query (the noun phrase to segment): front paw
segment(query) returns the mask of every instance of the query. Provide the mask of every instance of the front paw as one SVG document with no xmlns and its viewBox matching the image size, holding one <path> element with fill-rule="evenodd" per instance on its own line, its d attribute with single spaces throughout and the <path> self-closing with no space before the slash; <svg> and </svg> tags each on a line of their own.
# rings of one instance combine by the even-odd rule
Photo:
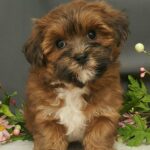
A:
<svg viewBox="0 0 150 150">
<path fill-rule="evenodd" d="M 96 118 L 95 120 L 91 121 L 90 125 L 87 128 L 87 130 L 84 139 L 83 143 L 85 150 L 114 150 L 113 146 L 114 144 L 115 138 L 115 134 L 116 128 L 114 123 L 108 118 L 103 116 L 103 117 Z"/>
</svg>

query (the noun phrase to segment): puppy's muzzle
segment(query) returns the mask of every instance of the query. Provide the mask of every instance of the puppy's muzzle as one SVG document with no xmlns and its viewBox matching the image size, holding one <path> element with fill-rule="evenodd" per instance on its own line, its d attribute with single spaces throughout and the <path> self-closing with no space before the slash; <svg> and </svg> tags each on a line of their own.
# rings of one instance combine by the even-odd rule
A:
<svg viewBox="0 0 150 150">
<path fill-rule="evenodd" d="M 86 63 L 88 59 L 88 53 L 84 53 L 80 54 L 77 54 L 74 58 L 78 63 L 82 65 Z"/>
</svg>

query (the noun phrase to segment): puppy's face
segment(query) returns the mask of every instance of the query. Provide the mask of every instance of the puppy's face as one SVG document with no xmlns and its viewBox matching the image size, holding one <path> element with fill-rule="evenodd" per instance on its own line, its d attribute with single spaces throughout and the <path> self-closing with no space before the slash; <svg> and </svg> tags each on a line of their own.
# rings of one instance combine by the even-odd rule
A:
<svg viewBox="0 0 150 150">
<path fill-rule="evenodd" d="M 39 67 L 44 67 L 48 68 L 50 65 L 53 73 L 58 80 L 67 82 L 72 83 L 80 87 L 84 86 L 88 82 L 97 78 L 102 74 L 103 74 L 109 65 L 116 60 L 119 54 L 119 49 L 122 42 L 126 39 L 128 30 L 127 21 L 125 16 L 122 12 L 115 10 L 107 4 L 103 2 L 93 2 L 78 1 L 67 4 L 57 7 L 57 8 L 44 17 L 36 21 L 34 29 L 32 34 L 30 38 L 27 42 L 25 48 L 25 53 L 28 60 L 32 65 Z"/>
</svg>

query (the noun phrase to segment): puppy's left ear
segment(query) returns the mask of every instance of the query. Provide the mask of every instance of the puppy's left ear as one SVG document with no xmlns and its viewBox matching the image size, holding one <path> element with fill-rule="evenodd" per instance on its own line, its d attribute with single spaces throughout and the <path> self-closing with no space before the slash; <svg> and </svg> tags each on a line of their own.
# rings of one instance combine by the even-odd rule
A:
<svg viewBox="0 0 150 150">
<path fill-rule="evenodd" d="M 31 65 L 33 66 L 40 67 L 44 65 L 45 64 L 44 57 L 41 46 L 41 44 L 43 40 L 43 30 L 42 26 L 39 25 L 39 21 L 38 19 L 34 20 L 36 19 L 32 20 L 34 21 L 34 27 L 33 27 L 31 35 L 25 44 L 23 49 L 24 55 L 25 53 L 26 58 Z"/>
</svg>

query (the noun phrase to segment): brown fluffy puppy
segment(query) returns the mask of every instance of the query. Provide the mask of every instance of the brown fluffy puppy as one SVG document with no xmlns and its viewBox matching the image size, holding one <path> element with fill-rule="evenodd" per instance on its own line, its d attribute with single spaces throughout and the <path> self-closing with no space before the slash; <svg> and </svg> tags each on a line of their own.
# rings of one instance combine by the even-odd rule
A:
<svg viewBox="0 0 150 150">
<path fill-rule="evenodd" d="M 25 46 L 25 50 L 24 51 L 27 59 L 31 64 L 31 68 L 27 85 L 27 99 L 25 111 L 25 116 L 28 129 L 33 134 L 34 140 L 34 150 L 66 150 L 69 142 L 76 141 L 80 141 L 83 143 L 85 150 L 112 150 L 115 138 L 118 119 L 122 101 L 122 90 L 120 84 L 118 57 L 122 43 L 126 40 L 128 30 L 127 19 L 125 15 L 121 12 L 112 8 L 111 6 L 101 1 L 97 2 L 95 1 L 89 2 L 82 0 L 77 0 L 60 6 L 48 13 L 47 15 L 36 21 L 32 34 Z"/>
</svg>

